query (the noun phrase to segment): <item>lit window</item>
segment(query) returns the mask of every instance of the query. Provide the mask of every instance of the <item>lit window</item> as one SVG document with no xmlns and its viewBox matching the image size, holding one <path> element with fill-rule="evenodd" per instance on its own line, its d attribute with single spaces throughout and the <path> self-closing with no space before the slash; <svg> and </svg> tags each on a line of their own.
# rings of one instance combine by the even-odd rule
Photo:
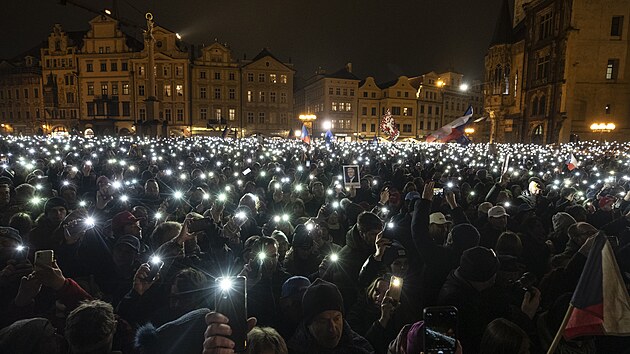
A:
<svg viewBox="0 0 630 354">
<path fill-rule="evenodd" d="M 271 83 L 275 83 L 277 82 L 277 78 L 276 74 L 270 74 L 270 81 Z"/>
<path fill-rule="evenodd" d="M 166 97 L 170 97 L 172 94 L 172 92 L 171 85 L 169 84 L 165 85 L 164 86 L 164 94 Z"/>
<path fill-rule="evenodd" d="M 176 90 L 177 96 L 183 96 L 183 85 L 179 84 L 177 85 L 176 86 Z"/>
<path fill-rule="evenodd" d="M 229 118 L 229 120 L 233 121 L 234 119 L 235 121 L 236 110 L 234 108 L 230 108 L 228 112 Z"/>
</svg>

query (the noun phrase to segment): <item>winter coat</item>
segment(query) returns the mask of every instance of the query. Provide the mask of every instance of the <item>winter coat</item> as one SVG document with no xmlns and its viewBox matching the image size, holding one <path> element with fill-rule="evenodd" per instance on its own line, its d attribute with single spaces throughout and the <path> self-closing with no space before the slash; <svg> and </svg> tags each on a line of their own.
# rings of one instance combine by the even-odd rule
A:
<svg viewBox="0 0 630 354">
<path fill-rule="evenodd" d="M 362 337 L 352 330 L 348 323 L 344 321 L 343 330 L 341 338 L 337 346 L 333 349 L 326 349 L 319 347 L 315 339 L 308 330 L 307 325 L 303 322 L 299 325 L 296 331 L 287 344 L 290 354 L 364 354 L 375 353 L 374 349 L 366 339 Z"/>
</svg>

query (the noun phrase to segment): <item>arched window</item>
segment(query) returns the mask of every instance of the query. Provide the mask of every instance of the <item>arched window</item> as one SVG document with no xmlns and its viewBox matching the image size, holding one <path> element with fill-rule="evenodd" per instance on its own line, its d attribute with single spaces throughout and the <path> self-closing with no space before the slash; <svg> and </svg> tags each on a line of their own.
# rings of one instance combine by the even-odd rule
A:
<svg viewBox="0 0 630 354">
<path fill-rule="evenodd" d="M 533 135 L 539 136 L 544 134 L 544 128 L 542 124 L 540 124 L 534 128 Z"/>
<path fill-rule="evenodd" d="M 503 83 L 503 94 L 505 95 L 509 95 L 510 87 L 510 64 L 506 65 L 504 72 Z"/>
<path fill-rule="evenodd" d="M 532 100 L 531 112 L 531 116 L 536 116 L 538 113 L 538 108 L 539 104 L 538 97 L 534 97 L 533 102 Z"/>
<path fill-rule="evenodd" d="M 493 94 L 500 94 L 501 92 L 501 88 L 503 77 L 502 65 L 498 64 L 495 69 L 494 76 L 494 83 Z"/>
<path fill-rule="evenodd" d="M 544 116 L 546 116 L 546 96 L 543 95 L 540 99 L 539 103 L 538 114 Z"/>
</svg>

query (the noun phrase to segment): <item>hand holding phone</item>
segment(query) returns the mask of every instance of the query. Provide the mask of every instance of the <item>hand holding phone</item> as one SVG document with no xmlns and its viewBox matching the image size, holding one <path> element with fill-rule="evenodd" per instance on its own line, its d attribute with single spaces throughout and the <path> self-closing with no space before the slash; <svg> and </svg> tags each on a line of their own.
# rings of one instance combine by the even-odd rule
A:
<svg viewBox="0 0 630 354">
<path fill-rule="evenodd" d="M 215 311 L 227 317 L 229 325 L 231 329 L 231 335 L 226 336 L 234 342 L 233 352 L 243 352 L 247 347 L 247 334 L 249 330 L 247 316 L 247 282 L 246 277 L 240 276 L 235 277 L 220 277 L 216 279 L 215 300 Z"/>
<path fill-rule="evenodd" d="M 34 265 L 35 270 L 37 270 L 43 268 L 52 268 L 53 264 L 54 257 L 54 253 L 53 250 L 43 250 L 35 252 Z"/>
<path fill-rule="evenodd" d="M 403 278 L 395 276 L 391 276 L 390 283 L 388 291 L 390 297 L 397 302 L 400 302 L 402 292 L 403 282 Z"/>
<path fill-rule="evenodd" d="M 457 309 L 452 306 L 443 306 L 441 307 L 428 307 L 424 309 L 424 354 L 455 354 L 457 350 Z"/>
</svg>

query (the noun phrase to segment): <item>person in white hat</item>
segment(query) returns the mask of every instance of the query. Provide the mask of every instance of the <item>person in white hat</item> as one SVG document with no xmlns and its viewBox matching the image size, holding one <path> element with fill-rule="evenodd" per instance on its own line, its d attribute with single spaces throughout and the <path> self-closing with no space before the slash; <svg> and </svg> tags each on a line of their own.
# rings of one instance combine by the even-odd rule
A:
<svg viewBox="0 0 630 354">
<path fill-rule="evenodd" d="M 439 212 L 436 212 L 429 215 L 429 234 L 436 244 L 444 244 L 452 223 L 448 221 L 443 213 Z"/>
<path fill-rule="evenodd" d="M 488 248 L 495 248 L 497 240 L 501 234 L 507 230 L 507 224 L 509 216 L 503 206 L 494 206 L 488 210 L 488 222 L 483 228 L 481 232 L 480 246 Z"/>
</svg>

